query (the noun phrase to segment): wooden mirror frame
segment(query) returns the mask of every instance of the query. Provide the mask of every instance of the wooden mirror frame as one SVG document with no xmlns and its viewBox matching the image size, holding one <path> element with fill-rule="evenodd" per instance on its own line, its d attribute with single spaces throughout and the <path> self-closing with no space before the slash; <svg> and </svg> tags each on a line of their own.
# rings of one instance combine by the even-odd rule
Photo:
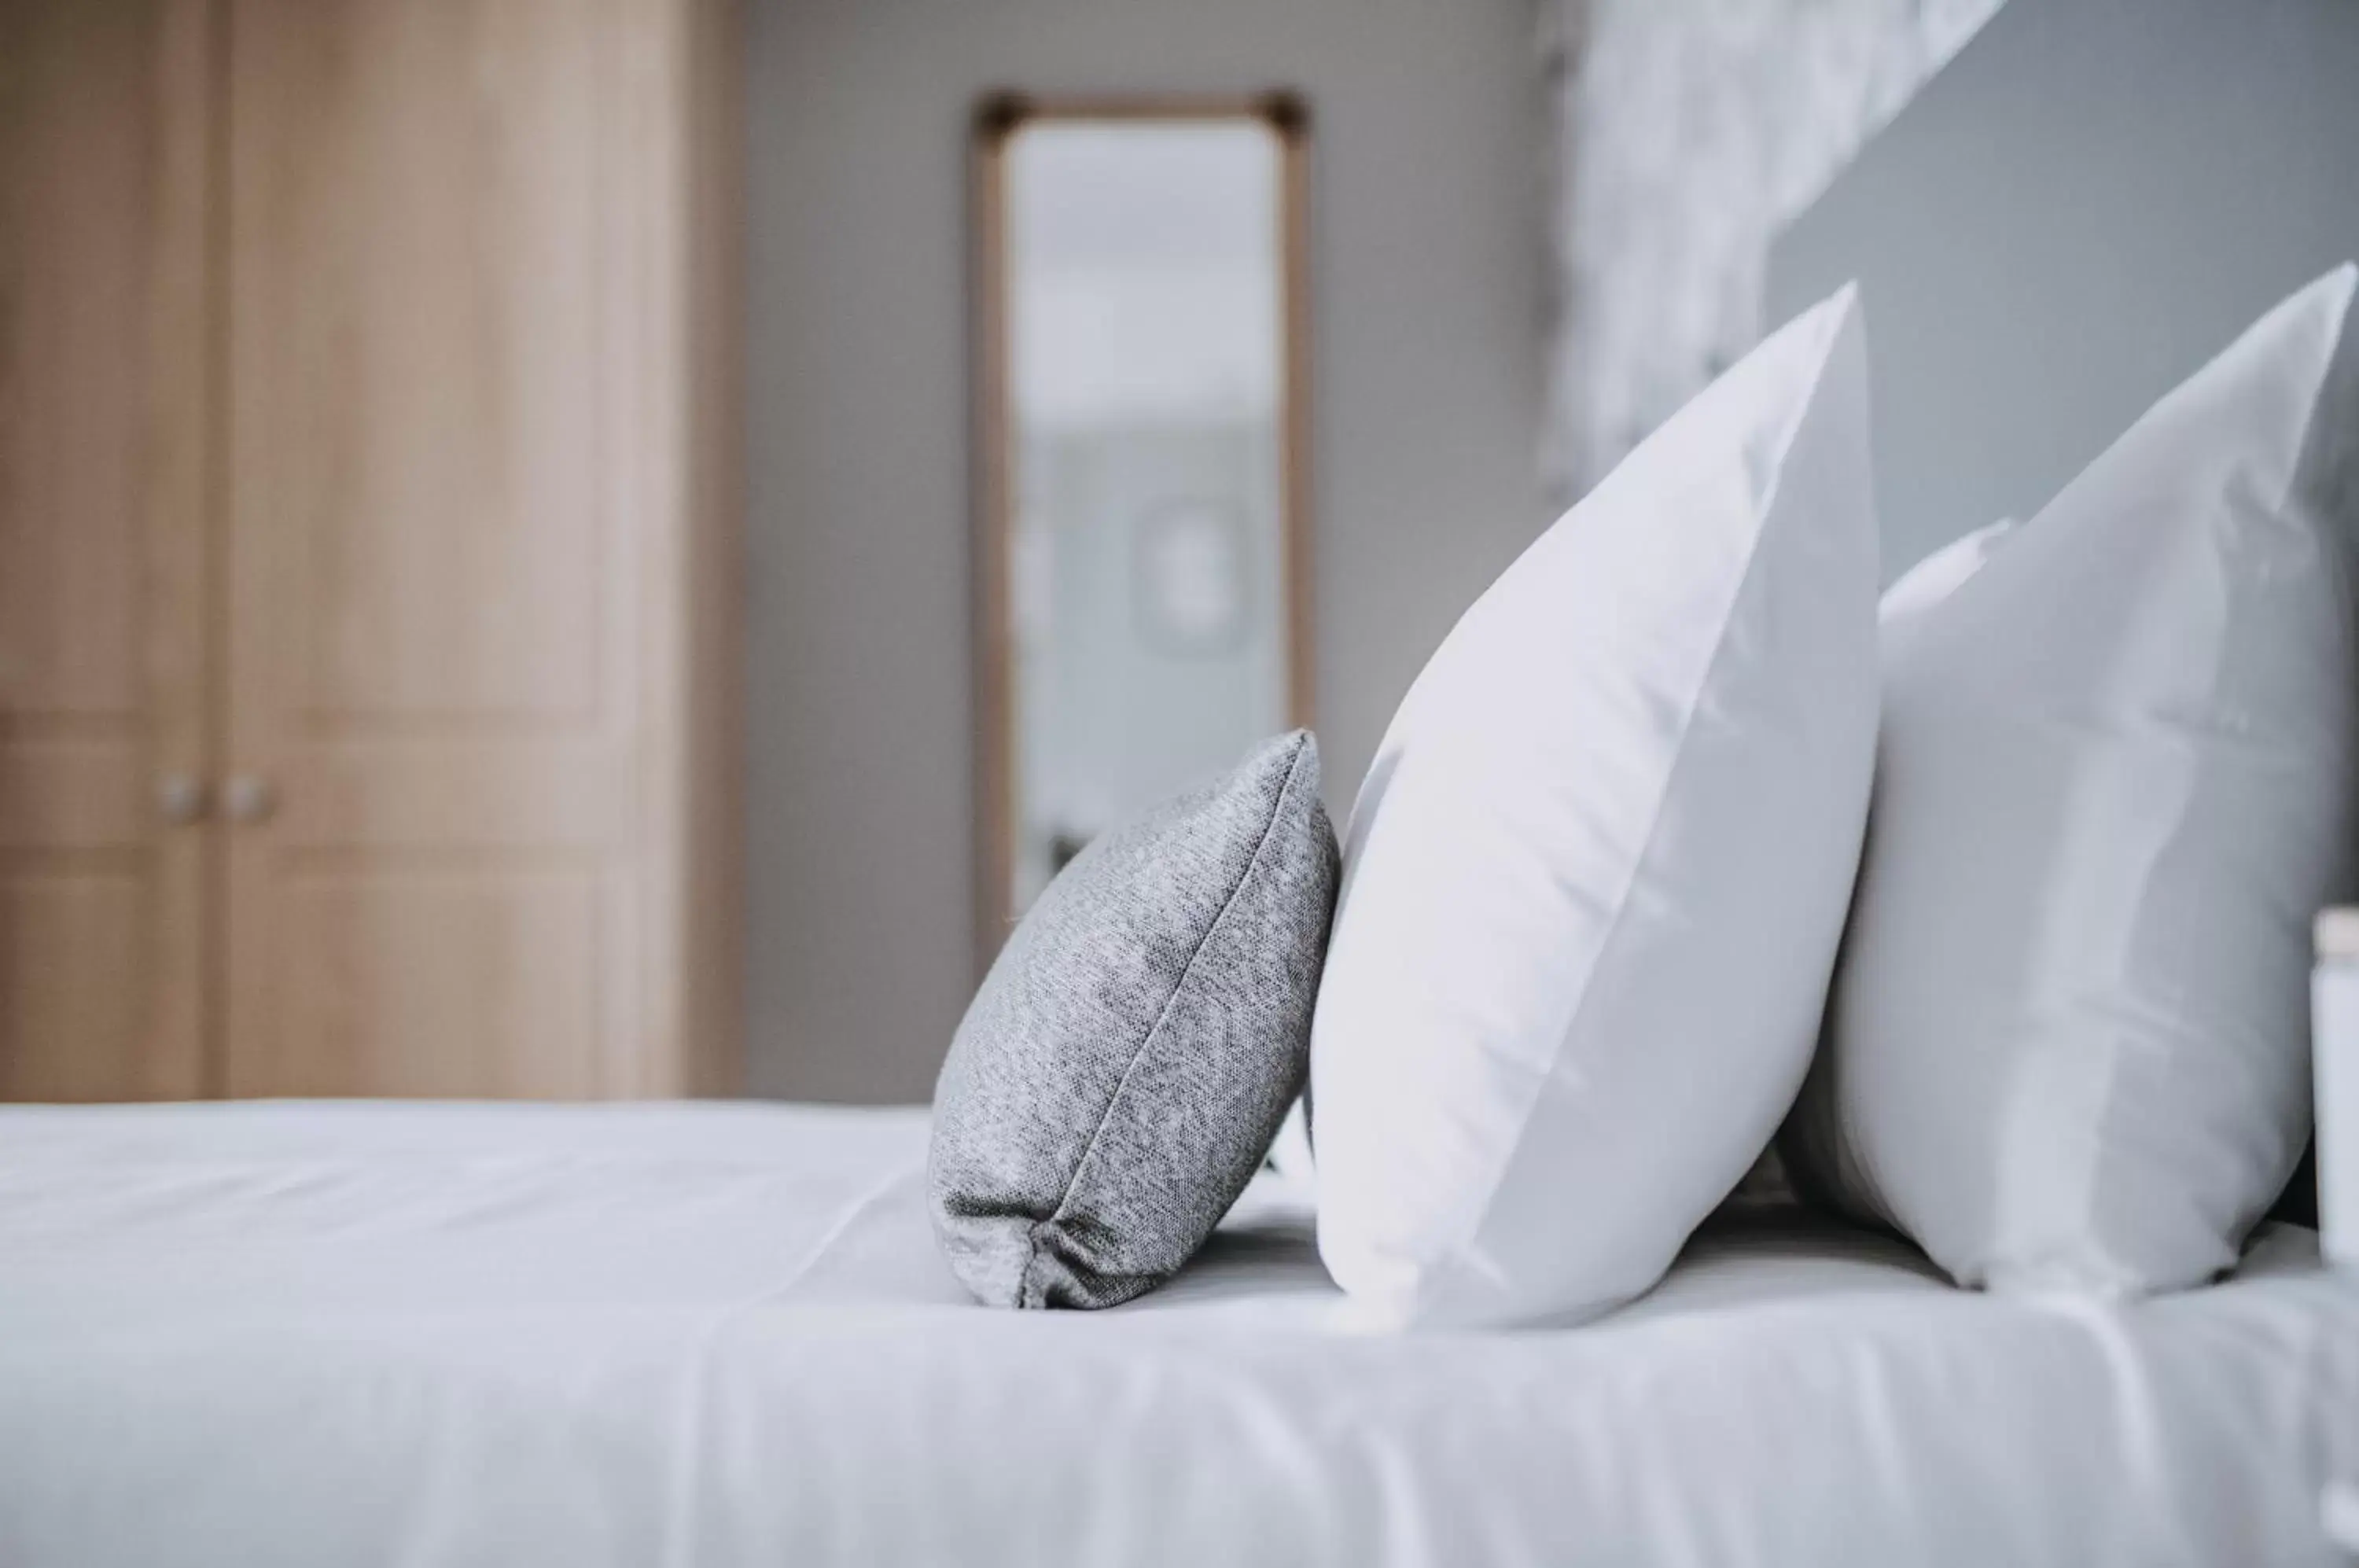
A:
<svg viewBox="0 0 2359 1568">
<path fill-rule="evenodd" d="M 1041 120 L 1193 121 L 1261 119 L 1274 131 L 1279 151 L 1279 341 L 1278 492 L 1287 721 L 1289 728 L 1312 725 L 1312 567 L 1310 543 L 1308 109 L 1299 94 L 1277 91 L 1228 96 L 1133 95 L 1042 97 L 1007 91 L 981 98 L 973 114 L 970 154 L 972 457 L 974 716 L 974 918 L 977 977 L 989 968 L 1012 926 L 1017 712 L 1009 595 L 1016 476 L 1010 445 L 1012 424 L 1005 192 L 1008 143 L 1018 129 Z"/>
</svg>

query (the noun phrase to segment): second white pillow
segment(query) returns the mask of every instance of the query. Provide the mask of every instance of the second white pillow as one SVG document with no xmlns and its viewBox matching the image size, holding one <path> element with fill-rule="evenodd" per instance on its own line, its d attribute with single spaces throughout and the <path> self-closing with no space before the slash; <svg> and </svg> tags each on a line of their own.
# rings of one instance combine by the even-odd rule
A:
<svg viewBox="0 0 2359 1568">
<path fill-rule="evenodd" d="M 1876 531 L 1869 493 L 1863 331 L 1849 289 L 1778 332 L 1664 426 L 1522 557 L 1461 620 L 1403 701 L 1359 795 L 1347 835 L 1343 889 L 1314 1022 L 1312 1067 L 1321 1254 L 1355 1303 L 1384 1325 L 1504 1323 L 1596 1312 L 1645 1290 L 1762 1149 L 1789 1105 L 1810 1057 L 1856 863 L 1877 722 Z"/>
<path fill-rule="evenodd" d="M 1807 1188 L 1899 1225 L 1962 1283 L 2126 1295 L 2197 1283 L 2233 1264 L 2246 1232 L 2284 1186 L 2310 1129 L 2307 981 L 2311 916 L 2350 891 L 2359 817 L 2359 659 L 2352 608 L 2359 502 L 2359 275 L 2346 265 L 2281 304 L 2163 400 L 1947 596 L 1935 595 L 1886 648 L 1885 721 L 1869 843 L 1821 1062 L 1784 1143 L 1788 1167 Z"/>
</svg>

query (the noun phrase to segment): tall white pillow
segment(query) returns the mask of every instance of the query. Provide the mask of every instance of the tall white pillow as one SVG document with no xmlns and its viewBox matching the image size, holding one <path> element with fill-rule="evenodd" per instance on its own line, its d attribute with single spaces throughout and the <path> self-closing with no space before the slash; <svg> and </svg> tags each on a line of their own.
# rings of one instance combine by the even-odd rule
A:
<svg viewBox="0 0 2359 1568">
<path fill-rule="evenodd" d="M 2353 532 L 2359 524 L 2359 350 L 2348 266 L 2295 295 L 2161 402 L 1974 572 L 1887 644 L 1883 734 L 1868 848 L 1833 999 L 1828 1043 L 1784 1146 L 1799 1181 L 1902 1227 L 1962 1283 L 2128 1294 L 2195 1283 L 2233 1264 L 2245 1234 L 2284 1185 L 2308 1134 L 2308 934 L 2314 911 L 2349 890 L 2359 811 L 2359 648 L 2353 636 Z"/>
<path fill-rule="evenodd" d="M 1446 638 L 1401 704 L 1362 788 L 1346 836 L 1345 880 L 1313 1026 L 1312 1067 L 1321 1254 L 1369 1318 L 1387 1325 L 1506 1323 L 1594 1312 L 1646 1290 L 1773 1136 L 1807 1066 L 1856 864 L 1872 763 L 1876 709 L 1876 534 L 1869 493 L 1863 331 L 1849 288 L 1780 331 L 1666 424 L 1500 578 Z"/>
</svg>

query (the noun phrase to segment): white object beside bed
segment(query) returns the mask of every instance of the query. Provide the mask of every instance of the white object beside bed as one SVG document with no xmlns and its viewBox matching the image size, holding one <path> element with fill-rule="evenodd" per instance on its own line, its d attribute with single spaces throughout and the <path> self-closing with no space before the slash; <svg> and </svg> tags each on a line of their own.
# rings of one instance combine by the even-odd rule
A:
<svg viewBox="0 0 2359 1568">
<path fill-rule="evenodd" d="M 2315 923 L 2316 963 L 2312 982 L 2312 1044 L 2319 1219 L 2322 1251 L 2329 1263 L 2347 1270 L 2359 1282 L 2359 909 L 2345 907 L 2323 910 Z M 2354 1492 L 2354 1521 L 2359 1521 L 2359 1492 Z"/>
<path fill-rule="evenodd" d="M 1202 1258 L 1169 1288 L 1108 1313 L 1008 1313 L 969 1304 L 926 1232 L 923 1114 L 749 1105 L 527 1107 L 291 1104 L 0 1111 L 0 1560 L 13 1568 L 124 1564 L 455 1564 L 1385 1563 L 2333 1563 L 2320 1509 L 2330 1483 L 2359 1475 L 2359 1291 L 2319 1270 L 2311 1232 L 2267 1226 L 2231 1282 L 2131 1306 L 1990 1298 L 1952 1290 L 1900 1245 L 1810 1222 L 1706 1229 L 1655 1293 L 1598 1323 L 1546 1333 L 1374 1337 L 1343 1333 L 1303 1214 L 1272 1186 L 1254 1189 Z"/>
</svg>

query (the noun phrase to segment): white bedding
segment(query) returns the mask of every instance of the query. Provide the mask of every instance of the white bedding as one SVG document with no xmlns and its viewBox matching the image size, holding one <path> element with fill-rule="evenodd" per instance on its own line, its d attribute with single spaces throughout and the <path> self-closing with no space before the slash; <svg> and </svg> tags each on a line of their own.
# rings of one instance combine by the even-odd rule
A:
<svg viewBox="0 0 2359 1568">
<path fill-rule="evenodd" d="M 1799 1222 L 1723 1224 L 1697 1240 L 1655 1295 L 1597 1324 L 1557 1332 L 1389 1338 L 1345 1331 L 1299 1208 L 1272 1184 L 1253 1191 L 1200 1262 L 1166 1290 L 1106 1314 L 1006 1314 L 968 1305 L 933 1251 L 922 1211 L 923 1114 L 745 1105 L 570 1107 L 275 1105 L 0 1111 L 0 1563 L 99 1565 L 1155 1563 L 2327 1563 L 2320 1497 L 2329 1477 L 2359 1475 L 2359 1286 L 2320 1272 L 2311 1232 L 2267 1229 L 2232 1282 L 2127 1309 L 1995 1300 L 1951 1290 L 1898 1245 Z"/>
</svg>

